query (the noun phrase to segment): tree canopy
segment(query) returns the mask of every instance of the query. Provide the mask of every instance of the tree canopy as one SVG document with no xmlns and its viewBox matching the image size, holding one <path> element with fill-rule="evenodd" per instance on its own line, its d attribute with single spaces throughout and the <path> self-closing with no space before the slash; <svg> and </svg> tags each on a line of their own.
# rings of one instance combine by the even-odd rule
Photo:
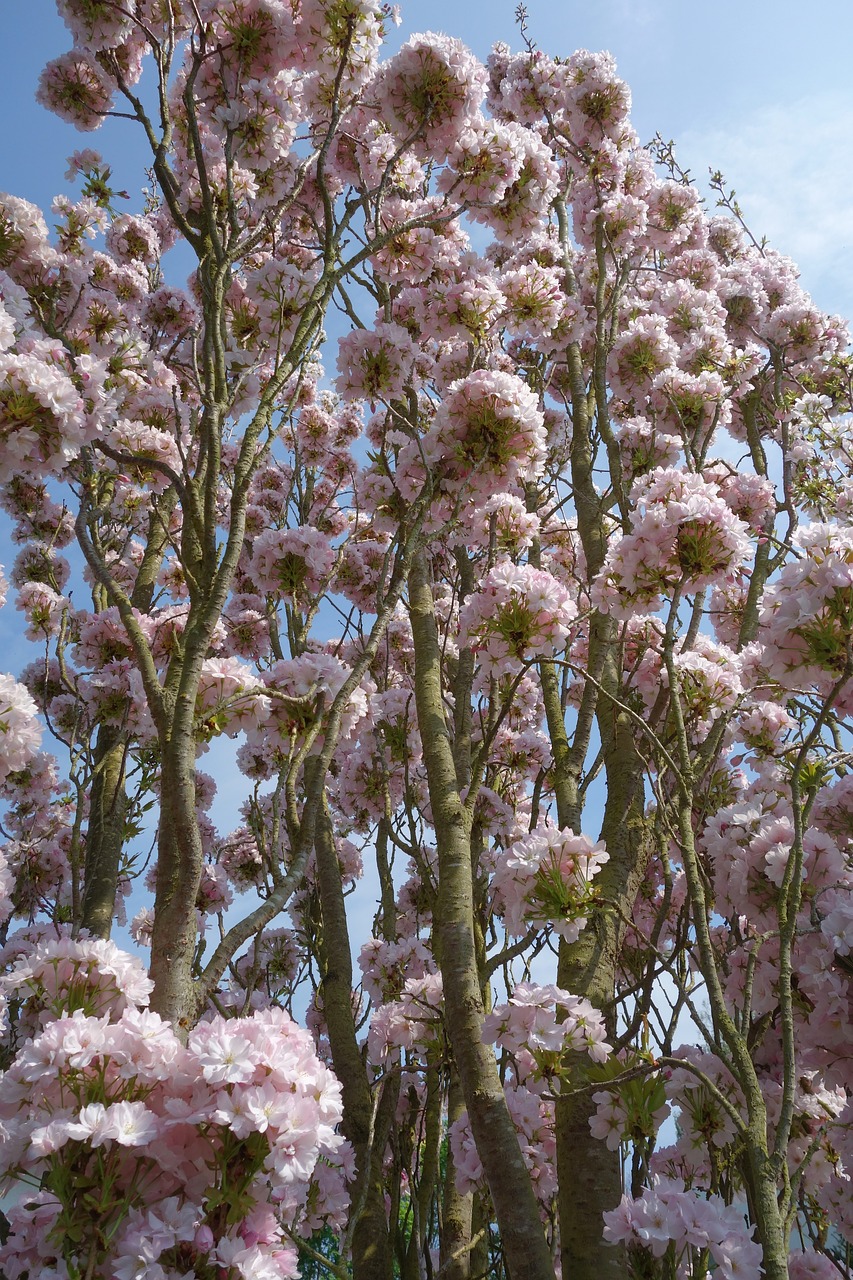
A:
<svg viewBox="0 0 853 1280">
<path fill-rule="evenodd" d="M 132 197 L 114 190 L 109 160 L 87 146 L 69 159 L 77 194 L 55 198 L 52 219 L 18 196 L 0 194 L 0 498 L 18 549 L 7 572 L 35 657 L 23 672 L 0 676 L 2 1076 L 0 1080 L 5 1280 L 290 1280 L 561 1280 L 850 1277 L 853 1248 L 853 778 L 853 482 L 848 329 L 813 305 L 792 262 L 755 235 L 719 174 L 711 209 L 663 139 L 644 147 L 630 123 L 630 93 L 607 52 L 548 56 L 520 21 L 519 52 L 497 44 L 485 66 L 455 37 L 421 32 L 384 57 L 392 9 L 373 0 L 56 0 L 73 47 L 43 69 L 38 101 L 87 134 L 116 114 L 144 136 L 151 166 Z M 218 830 L 209 814 L 218 783 L 234 798 L 231 829 Z M 234 770 L 204 772 L 206 751 L 233 738 Z M 368 929 L 351 908 L 376 886 Z"/>
</svg>

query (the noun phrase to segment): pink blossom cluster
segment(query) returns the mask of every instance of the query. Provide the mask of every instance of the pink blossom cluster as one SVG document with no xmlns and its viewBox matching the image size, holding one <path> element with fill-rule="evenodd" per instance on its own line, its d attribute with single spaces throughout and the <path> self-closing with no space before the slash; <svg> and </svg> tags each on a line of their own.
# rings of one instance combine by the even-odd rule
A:
<svg viewBox="0 0 853 1280">
<path fill-rule="evenodd" d="M 708 822 L 703 841 L 714 867 L 718 908 L 736 917 L 749 905 L 752 924 L 757 926 L 774 918 L 775 895 L 771 886 L 780 887 L 793 851 L 794 827 L 790 805 L 784 796 L 757 782 L 737 803 L 720 809 Z M 832 837 L 815 826 L 803 834 L 803 859 L 802 876 L 808 878 L 810 896 L 836 885 L 851 887 L 851 877 L 843 854 Z M 807 900 L 803 909 L 809 911 Z"/>
<path fill-rule="evenodd" d="M 41 340 L 29 343 L 29 349 L 0 355 L 0 480 L 6 481 L 23 472 L 39 478 L 59 470 L 79 452 L 80 446 L 95 433 L 85 416 L 82 397 L 69 376 L 68 361 L 57 345 Z"/>
<path fill-rule="evenodd" d="M 791 560 L 766 590 L 760 621 L 763 644 L 762 661 L 771 676 L 787 689 L 814 691 L 824 696 L 848 673 L 836 696 L 842 711 L 849 708 L 851 693 L 848 667 L 851 627 L 853 623 L 853 527 L 840 524 L 812 523 L 797 530 L 796 543 L 802 554 Z"/>
<path fill-rule="evenodd" d="M 473 489 L 485 500 L 499 488 L 508 488 L 520 481 L 533 479 L 540 474 L 544 463 L 546 442 L 543 416 L 533 393 L 516 375 L 490 370 L 478 370 L 465 378 L 452 383 L 437 410 L 431 427 L 421 442 L 422 455 L 441 477 L 443 485 L 454 491 Z"/>
<path fill-rule="evenodd" d="M 537 515 L 527 512 L 522 499 L 510 493 L 496 493 L 480 506 L 464 511 L 460 518 L 460 531 L 457 536 L 460 543 L 466 543 L 473 538 L 478 545 L 489 545 L 493 539 L 499 556 L 514 559 L 530 547 L 540 530 L 540 521 Z"/>
<path fill-rule="evenodd" d="M 488 277 L 454 273 L 446 283 L 436 285 L 431 297 L 411 298 L 412 306 L 418 315 L 422 338 L 430 337 L 437 342 L 473 342 L 480 346 L 488 345 L 499 325 L 505 309 L 505 300 L 496 282 Z M 448 384 L 452 376 L 441 365 L 441 382 Z M 450 356 L 458 354 L 458 347 Z"/>
<path fill-rule="evenodd" d="M 512 55 L 507 45 L 496 44 L 489 59 L 489 107 L 500 118 L 518 119 L 531 126 L 546 112 L 575 148 L 600 148 L 609 140 L 618 140 L 626 130 L 631 100 L 628 85 L 616 75 L 615 63 L 610 53 L 579 50 L 566 59 L 551 59 L 540 50 Z"/>
<path fill-rule="evenodd" d="M 609 1150 L 617 1151 L 623 1143 L 635 1142 L 642 1137 L 655 1138 L 661 1126 L 672 1112 L 665 1097 L 662 1081 L 658 1076 L 641 1075 L 625 1081 L 617 1088 L 593 1093 L 591 1099 L 596 1105 L 595 1113 L 589 1118 L 590 1133 L 593 1137 L 604 1142 Z M 618 1060 L 611 1060 L 611 1064 L 616 1068 Z"/>
<path fill-rule="evenodd" d="M 431 197 L 414 210 L 410 202 L 389 195 L 382 204 L 387 239 L 376 248 L 371 260 L 377 277 L 390 285 L 419 285 L 455 269 L 468 246 L 467 236 L 457 224 L 438 221 L 439 203 Z M 396 307 L 394 320 L 406 324 Z"/>
<path fill-rule="evenodd" d="M 432 957 L 426 944 L 417 937 L 412 937 L 393 942 L 373 938 L 364 943 L 359 954 L 358 963 L 363 975 L 362 984 L 367 995 L 377 1004 L 393 1001 L 399 996 L 408 980 L 425 978 L 433 969 Z"/>
<path fill-rule="evenodd" d="M 462 129 L 448 153 L 447 166 L 438 177 L 438 190 L 473 205 L 471 215 L 476 221 L 484 216 L 477 207 L 488 207 L 500 202 L 520 175 L 526 156 L 523 144 L 527 131 L 514 124 L 506 124 L 480 117 L 472 120 Z"/>
<path fill-rule="evenodd" d="M 754 531 L 761 531 L 769 517 L 775 515 L 776 503 L 774 485 L 768 478 L 733 469 L 729 464 L 719 463 L 705 468 L 703 474 L 718 485 L 721 497 L 725 500 L 735 514 Z"/>
<path fill-rule="evenodd" d="M 555 268 L 545 267 L 533 262 L 505 272 L 500 276 L 500 286 L 506 301 L 506 322 L 510 330 L 519 337 L 535 342 L 543 341 L 557 328 L 566 312 L 568 302 L 559 271 Z"/>
<path fill-rule="evenodd" d="M 112 941 L 100 939 L 73 940 L 66 935 L 39 942 L 18 959 L 10 972 L 0 978 L 0 990 L 23 1001 L 34 1026 L 44 1027 L 49 1021 L 78 1010 L 87 1016 L 99 1017 L 109 1012 L 119 1015 L 127 1008 L 147 1006 L 153 986 L 139 960 L 118 948 Z"/>
<path fill-rule="evenodd" d="M 149 219 L 128 214 L 121 214 L 114 218 L 111 222 L 105 238 L 105 246 L 108 252 L 119 263 L 128 264 L 139 262 L 146 265 L 152 264 L 158 261 L 161 248 L 159 238 L 155 227 Z"/>
<path fill-rule="evenodd" d="M 319 750 L 323 740 L 316 735 L 318 707 L 330 704 L 349 676 L 350 668 L 332 655 L 321 653 L 302 653 L 298 658 L 280 660 L 264 673 L 263 681 L 268 691 L 268 704 L 254 714 L 254 723 L 247 724 L 245 744 L 238 749 L 238 760 L 242 768 L 250 777 L 269 777 L 298 749 L 307 733 L 311 735 L 314 749 Z M 346 735 L 352 727 L 365 713 L 367 700 L 363 690 L 355 688 L 342 717 L 342 734 Z"/>
<path fill-rule="evenodd" d="M 18 590 L 16 606 L 25 616 L 28 624 L 25 635 L 31 640 L 42 640 L 48 637 L 58 635 L 70 608 L 70 601 L 47 584 L 31 581 L 26 583 Z"/>
<path fill-rule="evenodd" d="M 520 664 L 541 657 L 551 658 L 564 647 L 578 610 L 565 587 L 549 572 L 503 560 L 488 572 L 479 590 L 467 597 L 460 611 L 460 643 L 472 647 L 485 675 L 515 674 Z"/>
<path fill-rule="evenodd" d="M 302 107 L 303 79 L 294 68 L 284 68 L 267 79 L 253 79 L 243 82 L 241 98 L 213 108 L 214 123 L 223 128 L 230 141 L 239 163 L 248 170 L 265 170 L 286 159 L 295 138 Z"/>
<path fill-rule="evenodd" d="M 356 541 L 351 538 L 344 544 L 335 576 L 335 588 L 353 603 L 372 612 L 376 610 L 378 595 L 382 583 L 387 580 L 391 558 L 389 542 L 377 537 L 359 537 Z"/>
<path fill-rule="evenodd" d="M 269 1009 L 247 1018 L 214 1018 L 195 1027 L 185 1047 L 158 1015 L 139 1009 L 130 996 L 148 999 L 139 964 L 108 943 L 62 941 L 41 949 L 42 960 L 22 961 L 17 977 L 25 988 L 39 986 L 49 1020 L 21 1048 L 0 1085 L 0 1111 L 7 1136 L 1 1161 L 6 1184 L 40 1177 L 45 1196 L 37 1213 L 17 1214 L 2 1253 L 3 1266 L 13 1280 L 34 1267 L 75 1266 L 95 1252 L 120 1280 L 139 1274 L 142 1267 L 174 1267 L 180 1254 L 247 1278 L 296 1275 L 296 1252 L 285 1239 L 282 1223 L 300 1229 L 306 1203 L 312 1197 L 311 1224 L 325 1220 L 320 1202 L 327 1193 L 336 1224 L 344 1207 L 340 1179 L 323 1175 L 324 1192 L 314 1177 L 324 1160 L 337 1162 L 342 1140 L 333 1131 L 341 1116 L 340 1086 L 316 1057 L 311 1040 L 282 1010 Z M 107 1011 L 102 1017 L 89 1011 L 79 992 L 88 979 L 88 990 Z M 122 994 L 112 1010 L 106 1007 L 117 989 Z M 100 1189 L 96 1201 L 85 1192 L 92 1185 Z"/>
<path fill-rule="evenodd" d="M 268 699 L 263 695 L 263 682 L 248 665 L 236 657 L 205 659 L 200 677 L 196 703 L 196 713 L 199 736 L 203 739 L 225 731 L 233 736 L 242 729 L 255 728 L 267 718 L 269 707 Z"/>
<path fill-rule="evenodd" d="M 554 1104 L 552 1100 L 541 1097 L 526 1088 L 517 1088 L 510 1085 L 505 1087 L 506 1103 L 517 1133 L 520 1148 L 542 1213 L 546 1217 L 554 1211 L 553 1200 L 557 1190 L 556 1161 L 556 1143 L 554 1131 Z M 483 1166 L 474 1141 L 467 1112 L 450 1126 L 449 1139 L 453 1154 L 457 1190 L 462 1194 L 485 1189 L 486 1184 Z"/>
<path fill-rule="evenodd" d="M 488 225 L 499 242 L 511 243 L 518 239 L 543 233 L 548 222 L 548 209 L 560 190 L 560 170 L 552 155 L 551 148 L 531 129 L 523 129 L 515 125 L 513 141 L 521 155 L 521 166 L 516 178 L 510 183 L 501 199 L 495 204 L 471 211 L 473 219 Z M 507 122 L 505 129 L 513 129 L 512 123 Z"/>
<path fill-rule="evenodd" d="M 120 44 L 131 34 L 133 24 L 129 14 L 109 0 L 58 0 L 57 7 L 78 46 L 95 53 L 111 49 Z"/>
<path fill-rule="evenodd" d="M 665 322 L 661 316 L 644 314 L 631 321 L 615 340 L 609 359 L 610 380 L 617 395 L 627 401 L 640 400 L 649 393 L 657 376 L 675 362 L 678 348 L 667 332 Z"/>
<path fill-rule="evenodd" d="M 523 936 L 531 926 L 552 925 L 555 932 L 569 942 L 575 941 L 586 924 L 587 914 L 594 900 L 593 879 L 610 857 L 602 841 L 593 842 L 589 836 L 575 834 L 571 829 L 561 829 L 543 825 L 514 842 L 497 860 L 493 882 L 493 890 L 508 932 L 514 936 Z"/>
<path fill-rule="evenodd" d="M 623 1196 L 618 1208 L 604 1213 L 604 1238 L 614 1244 L 633 1245 L 649 1251 L 654 1258 L 660 1258 L 672 1247 L 676 1262 L 685 1254 L 688 1260 L 693 1250 L 708 1249 L 721 1275 L 726 1280 L 759 1280 L 761 1273 L 762 1249 L 752 1239 L 740 1209 L 733 1205 L 728 1205 L 717 1195 L 706 1196 L 675 1179 L 658 1178 L 652 1187 L 646 1188 L 638 1198 Z"/>
<path fill-rule="evenodd" d="M 440 1043 L 443 1035 L 443 990 L 441 974 L 433 973 L 421 978 L 406 978 L 399 998 L 379 1006 L 372 1014 L 367 1044 L 368 1058 L 375 1065 L 381 1065 L 394 1050 L 404 1049 L 413 1054 L 424 1054 L 432 1044 Z"/>
<path fill-rule="evenodd" d="M 402 395 L 404 386 L 410 376 L 415 357 L 415 350 L 407 330 L 398 324 L 381 322 L 372 329 L 356 329 L 339 341 L 337 365 L 339 370 L 336 389 L 347 399 L 365 399 L 374 408 L 377 401 L 389 402 Z"/>
<path fill-rule="evenodd" d="M 485 70 L 460 41 L 433 32 L 413 36 L 383 68 L 375 88 L 380 116 L 389 122 L 398 138 L 410 142 L 415 155 L 422 159 L 444 160 L 464 127 L 476 118 L 485 92 Z"/>
<path fill-rule="evenodd" d="M 672 435 L 663 430 L 644 417 L 625 417 L 616 428 L 626 479 L 631 481 L 656 467 L 672 467 L 677 462 L 681 451 L 681 441 L 678 435 Z"/>
<path fill-rule="evenodd" d="M 215 36 L 229 53 L 224 65 L 230 74 L 238 73 L 250 78 L 269 75 L 279 66 L 296 61 L 297 40 L 293 13 L 291 7 L 274 0 L 229 0 L 219 3 L 214 0 L 203 0 L 198 9 L 203 21 L 211 24 Z"/>
<path fill-rule="evenodd" d="M 24 685 L 16 681 L 9 675 L 0 673 L 0 782 L 4 781 L 10 774 L 24 769 L 36 754 L 41 741 L 42 729 L 37 717 L 38 711 L 37 705 Z"/>
<path fill-rule="evenodd" d="M 293 602 L 302 598 L 306 593 L 317 594 L 335 563 L 336 553 L 326 536 L 318 530 L 307 526 L 293 529 L 267 529 L 254 540 L 250 565 L 248 571 L 257 590 L 265 594 L 280 594 L 283 599 Z"/>
<path fill-rule="evenodd" d="M 720 494 L 718 486 L 703 479 L 700 475 L 672 468 L 656 468 L 633 485 L 631 496 L 637 507 L 630 532 L 616 536 L 609 547 L 603 568 L 592 586 L 592 601 L 603 611 L 625 619 L 639 613 L 658 610 L 662 594 L 678 588 L 689 594 L 716 583 L 732 581 L 751 550 L 746 523 L 735 516 Z"/>
<path fill-rule="evenodd" d="M 36 99 L 47 109 L 82 131 L 92 131 L 100 127 L 112 105 L 114 91 L 108 77 L 91 54 L 82 49 L 74 49 L 50 61 L 41 73 Z"/>
<path fill-rule="evenodd" d="M 718 1153 L 730 1147 L 738 1135 L 733 1118 L 720 1101 L 721 1095 L 739 1107 L 743 1106 L 742 1096 L 729 1070 L 718 1060 L 694 1046 L 681 1045 L 675 1054 L 700 1070 L 716 1089 L 709 1088 L 705 1081 L 689 1069 L 676 1068 L 667 1072 L 666 1095 L 678 1113 L 678 1139 L 674 1146 L 659 1149 L 653 1157 L 655 1169 L 664 1172 L 672 1167 L 672 1155 L 677 1154 L 681 1168 L 697 1177 L 707 1177 Z"/>
<path fill-rule="evenodd" d="M 180 475 L 181 466 L 179 453 L 174 435 L 144 422 L 122 419 L 115 424 L 110 441 L 111 446 L 123 454 L 130 454 L 135 462 L 129 459 L 122 463 L 123 469 L 131 469 L 138 483 L 147 485 L 155 491 L 167 488 L 170 478 L 169 473 Z M 168 468 L 170 472 L 165 472 L 161 468 Z"/>
<path fill-rule="evenodd" d="M 736 707 L 744 692 L 741 676 L 742 664 L 737 654 L 721 645 L 717 645 L 703 637 L 697 637 L 697 647 L 675 655 L 674 664 L 678 678 L 679 690 L 690 732 L 699 740 L 710 730 L 712 723 Z M 668 683 L 667 672 L 663 668 L 660 673 L 662 682 Z"/>
<path fill-rule="evenodd" d="M 747 746 L 771 754 L 777 751 L 784 742 L 787 734 L 795 727 L 795 720 L 778 702 L 750 699 L 743 704 L 737 716 L 737 730 L 739 736 Z"/>
<path fill-rule="evenodd" d="M 60 780 L 55 758 L 43 752 L 34 756 L 21 771 L 10 774 L 0 785 L 0 793 L 8 807 L 3 820 L 4 830 L 8 837 L 2 851 L 14 880 L 14 910 L 26 919 L 33 920 L 42 912 L 44 902 L 57 903 L 59 914 L 67 911 L 71 904 L 70 836 L 74 813 L 66 782 Z M 17 946 L 4 956 L 7 963 L 22 953 Z M 7 917 L 11 903 L 4 904 Z"/>
<path fill-rule="evenodd" d="M 556 986 L 521 982 L 515 984 L 507 1001 L 496 1005 L 484 1021 L 483 1040 L 508 1052 L 514 1058 L 516 1079 L 535 1092 L 545 1087 L 556 1093 L 560 1090 L 563 1057 L 569 1051 L 586 1052 L 594 1062 L 603 1063 L 612 1051 L 606 1039 L 607 1032 L 602 1015 L 586 998 L 576 996 Z"/>
</svg>

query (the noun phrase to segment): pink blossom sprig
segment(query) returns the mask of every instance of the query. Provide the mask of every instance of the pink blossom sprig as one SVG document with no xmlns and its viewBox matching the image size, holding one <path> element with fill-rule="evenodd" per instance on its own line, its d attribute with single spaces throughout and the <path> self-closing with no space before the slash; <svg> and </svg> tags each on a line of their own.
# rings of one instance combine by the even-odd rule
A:
<svg viewBox="0 0 853 1280">
<path fill-rule="evenodd" d="M 310 1036 L 277 1008 L 230 1020 L 218 1016 L 198 1025 L 182 1047 L 169 1024 L 131 1001 L 130 995 L 146 1001 L 150 987 L 138 963 L 109 943 L 62 939 L 19 963 L 16 979 L 23 990 L 32 988 L 48 1020 L 20 1050 L 0 1083 L 0 1116 L 6 1136 L 0 1166 L 5 1184 L 37 1181 L 48 1194 L 37 1213 L 16 1216 L 0 1260 L 10 1276 L 22 1274 L 14 1265 L 85 1268 L 92 1258 L 120 1280 L 138 1275 L 140 1267 L 173 1266 L 190 1251 L 193 1264 L 231 1267 L 247 1280 L 261 1273 L 289 1278 L 297 1275 L 297 1252 L 285 1241 L 284 1226 L 298 1229 L 311 1193 L 310 1222 L 322 1225 L 325 1211 L 318 1208 L 325 1195 L 333 1220 L 340 1222 L 342 1185 L 327 1175 L 312 1183 L 319 1161 L 334 1160 L 342 1142 L 334 1133 L 341 1114 L 341 1087 L 316 1056 Z"/>
<path fill-rule="evenodd" d="M 731 1280 L 760 1280 L 762 1249 L 752 1239 L 741 1212 L 736 1206 L 728 1205 L 717 1195 L 704 1195 L 696 1190 L 688 1190 L 677 1180 L 660 1178 L 635 1199 L 625 1195 L 616 1209 L 604 1213 L 604 1238 L 611 1243 L 628 1244 L 646 1250 L 655 1258 L 662 1258 L 669 1250 L 676 1264 L 684 1256 L 690 1257 L 693 1250 L 709 1249 L 722 1277 Z"/>
<path fill-rule="evenodd" d="M 766 591 L 760 621 L 764 646 L 762 660 L 772 677 L 785 688 L 816 692 L 825 697 L 846 671 L 849 675 L 845 686 L 838 691 L 839 706 L 845 711 L 851 703 L 849 671 L 851 636 L 853 632 L 853 527 L 845 524 L 814 523 L 800 527 L 795 538 L 802 554 L 789 562 Z"/>
<path fill-rule="evenodd" d="M 515 1058 L 517 1079 L 536 1092 L 539 1080 L 554 1092 L 560 1091 L 564 1055 L 569 1051 L 586 1052 L 594 1062 L 603 1063 L 611 1052 L 603 1017 L 586 998 L 576 996 L 556 986 L 522 982 L 515 985 L 507 1001 L 497 1005 L 484 1021 L 483 1040 L 508 1051 Z"/>
<path fill-rule="evenodd" d="M 509 561 L 502 561 L 488 573 L 479 590 L 469 595 L 460 611 L 460 641 L 474 649 L 484 674 L 494 675 L 515 674 L 520 664 L 541 657 L 551 658 L 564 647 L 578 610 L 565 587 L 549 572 L 526 565 L 515 565 Z"/>
<path fill-rule="evenodd" d="M 619 535 L 611 544 L 602 569 L 592 586 L 592 600 L 603 611 L 625 619 L 639 613 L 654 612 L 661 607 L 661 595 L 678 587 L 687 594 L 714 584 L 733 580 L 752 549 L 745 522 L 736 516 L 715 485 L 690 472 L 661 467 L 635 482 L 630 496 L 637 505 L 630 532 Z"/>
<path fill-rule="evenodd" d="M 586 924 L 587 914 L 594 900 L 593 879 L 610 857 L 602 841 L 594 842 L 586 835 L 576 835 L 572 830 L 541 826 L 511 845 L 498 859 L 493 884 L 497 902 L 503 914 L 507 931 L 514 936 L 522 936 L 531 925 L 553 925 L 554 931 L 569 942 L 575 941 Z"/>
</svg>

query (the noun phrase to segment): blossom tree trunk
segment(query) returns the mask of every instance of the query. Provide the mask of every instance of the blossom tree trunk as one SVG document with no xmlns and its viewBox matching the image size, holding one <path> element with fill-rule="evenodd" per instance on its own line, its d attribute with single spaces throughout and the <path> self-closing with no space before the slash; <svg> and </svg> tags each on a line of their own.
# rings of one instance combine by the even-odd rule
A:
<svg viewBox="0 0 853 1280">
<path fill-rule="evenodd" d="M 415 654 L 415 686 L 418 722 L 423 743 L 439 860 L 438 925 L 449 1034 L 462 1090 L 495 1208 L 511 1280 L 551 1280 L 554 1267 L 539 1222 L 535 1199 L 506 1103 L 494 1056 L 482 1039 L 484 1013 L 475 939 L 472 872 L 471 815 L 461 800 L 443 701 L 441 662 L 427 558 L 423 551 L 416 555 L 409 578 L 409 603 Z"/>
</svg>

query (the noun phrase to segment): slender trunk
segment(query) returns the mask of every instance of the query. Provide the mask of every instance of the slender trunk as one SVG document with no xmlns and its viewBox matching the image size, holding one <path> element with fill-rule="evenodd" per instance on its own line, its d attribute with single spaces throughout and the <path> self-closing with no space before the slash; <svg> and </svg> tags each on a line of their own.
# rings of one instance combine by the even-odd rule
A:
<svg viewBox="0 0 853 1280">
<path fill-rule="evenodd" d="M 444 1280 L 470 1280 L 472 1273 L 471 1258 L 473 1197 L 471 1193 L 460 1193 L 456 1188 L 455 1167 L 452 1151 L 448 1146 L 446 1171 L 442 1205 L 442 1228 L 440 1250 L 440 1266 Z M 448 1090 L 447 1113 L 448 1129 L 464 1114 L 465 1104 L 457 1071 L 451 1066 Z"/>
<path fill-rule="evenodd" d="M 617 715 L 611 745 L 605 756 L 607 797 L 601 835 L 611 856 L 595 883 L 605 905 L 596 908 L 576 943 L 561 945 L 558 964 L 558 984 L 587 998 L 604 1013 L 610 1036 L 616 1033 L 613 1005 L 624 918 L 629 915 L 647 862 L 648 844 L 644 811 L 643 766 L 637 755 L 630 726 Z M 622 1193 L 619 1151 L 612 1152 L 590 1133 L 589 1120 L 595 1110 L 589 1090 L 557 1102 L 557 1135 L 560 1216 L 564 1274 L 575 1280 L 602 1280 L 624 1276 L 624 1260 L 620 1251 L 602 1242 L 602 1213 L 617 1206 Z M 577 1061 L 578 1084 L 585 1082 L 588 1061 Z M 613 713 L 612 705 L 601 707 L 602 716 Z"/>
<path fill-rule="evenodd" d="M 779 1203 L 776 1179 L 763 1135 L 759 1132 L 747 1140 L 743 1166 L 750 1192 L 750 1202 L 755 1218 L 757 1237 L 762 1247 L 762 1274 L 766 1280 L 789 1280 L 788 1259 L 788 1235 Z"/>
<path fill-rule="evenodd" d="M 109 938 L 112 927 L 119 868 L 124 841 L 128 802 L 125 790 L 126 760 L 131 736 L 122 726 L 100 725 L 94 751 L 94 773 L 91 784 L 88 828 L 86 837 L 82 913 L 80 927 L 97 937 Z M 146 614 L 151 607 L 158 575 L 168 543 L 169 522 L 177 502 L 175 489 L 169 489 L 156 499 L 150 513 L 145 549 L 130 598 L 133 607 Z"/>
<path fill-rule="evenodd" d="M 472 1218 L 472 1241 L 470 1275 L 472 1280 L 484 1280 L 491 1273 L 491 1223 L 493 1218 L 488 1193 L 478 1192 L 473 1195 Z"/>
<path fill-rule="evenodd" d="M 438 852 L 439 880 L 436 927 L 438 931 L 448 1033 L 478 1151 L 492 1197 L 511 1280 L 553 1280 L 553 1265 L 541 1224 L 538 1206 L 506 1102 L 493 1051 L 482 1042 L 483 1006 L 475 943 L 470 817 L 461 801 L 442 697 L 441 658 L 425 554 L 421 551 L 415 555 L 409 578 L 409 602 L 414 643 L 416 704 Z"/>
<path fill-rule="evenodd" d="M 193 966 L 197 943 L 197 922 L 196 905 L 204 861 L 195 802 L 195 742 L 192 730 L 192 717 L 184 707 L 183 732 L 173 718 L 172 737 L 161 746 L 161 797 L 155 901 L 155 914 L 152 935 L 150 975 L 155 985 L 150 1007 L 162 1017 L 173 1022 L 178 1033 L 188 1033 L 198 1014 L 193 979 Z"/>
<path fill-rule="evenodd" d="M 380 1147 L 379 1126 L 372 1123 L 373 1102 L 365 1065 L 357 1040 L 352 1000 L 353 977 L 351 951 L 342 882 L 328 806 L 324 803 L 317 819 L 314 843 L 322 918 L 321 953 L 322 977 L 321 991 L 334 1071 L 342 1085 L 344 1109 L 342 1131 L 352 1144 L 356 1159 L 357 1179 L 351 1205 L 358 1215 L 352 1234 L 352 1263 L 354 1280 L 390 1280 L 392 1269 L 382 1175 L 383 1140 Z"/>
<path fill-rule="evenodd" d="M 602 834 L 611 858 L 595 881 L 603 905 L 594 909 L 578 941 L 570 945 L 560 942 L 557 984 L 589 999 L 603 1013 L 612 1034 L 613 1006 L 623 915 L 629 914 L 645 867 L 644 768 L 633 741 L 631 725 L 607 695 L 619 696 L 622 680 L 621 655 L 613 622 L 598 614 L 589 623 L 589 672 L 595 677 L 585 685 L 573 742 L 568 742 L 554 667 L 543 672 L 543 691 L 555 765 L 555 788 L 559 823 L 580 832 L 582 805 L 579 783 L 596 721 L 604 753 L 606 796 Z M 592 1137 L 588 1122 L 593 1110 L 590 1091 L 559 1099 L 555 1110 L 562 1272 L 566 1280 L 616 1280 L 626 1273 L 624 1250 L 604 1243 L 602 1213 L 616 1206 L 621 1196 L 620 1156 Z M 582 354 L 577 343 L 566 349 L 572 412 L 571 473 L 579 531 L 590 581 L 602 566 L 608 543 L 605 507 L 594 478 L 600 443 L 605 443 L 613 490 L 624 508 L 622 466 L 610 431 L 606 379 L 608 305 L 605 292 L 602 227 L 596 228 L 596 249 L 599 271 L 596 298 L 596 336 L 591 383 L 597 419 L 594 426 Z M 568 227 L 563 206 L 557 208 L 561 237 L 566 248 L 566 284 L 569 294 L 576 290 L 568 248 Z M 587 1083 L 586 1064 L 578 1054 L 570 1067 L 577 1088 Z"/>
<path fill-rule="evenodd" d="M 606 798 L 601 835 L 611 856 L 595 882 L 604 904 L 595 908 L 584 931 L 573 945 L 561 941 L 558 962 L 558 985 L 586 998 L 604 1013 L 610 1035 L 615 1032 L 613 1006 L 623 919 L 629 914 L 647 861 L 646 824 L 644 814 L 644 767 L 635 747 L 630 722 L 615 707 L 606 691 L 619 689 L 617 655 L 611 624 L 599 615 L 591 623 L 590 664 L 604 692 L 592 698 L 596 686 L 588 682 L 572 744 L 568 741 L 555 666 L 543 662 L 540 679 L 554 761 L 554 785 L 559 825 L 580 832 L 582 807 L 578 783 L 595 715 L 604 747 Z M 595 1109 L 590 1090 L 558 1099 L 556 1110 L 558 1196 L 563 1274 L 575 1280 L 622 1277 L 625 1271 L 624 1251 L 604 1243 L 602 1213 L 617 1206 L 622 1193 L 620 1155 L 592 1136 L 588 1123 Z M 588 1082 L 588 1057 L 578 1053 L 569 1060 L 571 1083 L 576 1090 Z"/>
<path fill-rule="evenodd" d="M 106 939 L 110 937 L 114 914 L 119 868 L 124 839 L 127 804 L 125 789 L 125 764 L 129 735 L 117 726 L 103 725 L 99 728 L 94 753 L 95 769 L 91 787 L 85 861 L 82 912 L 80 927 L 92 936 Z"/>
<path fill-rule="evenodd" d="M 415 1134 L 415 1141 L 419 1150 L 417 1158 L 418 1172 L 417 1185 L 411 1185 L 412 1227 L 401 1272 L 401 1280 L 420 1280 L 425 1274 L 424 1256 L 427 1248 L 433 1199 L 439 1174 L 439 1162 L 442 1125 L 442 1092 L 437 1064 L 428 1060 L 426 1076 L 426 1101 L 423 1109 L 424 1121 Z M 417 1096 L 413 1092 L 413 1101 L 418 1111 Z"/>
</svg>

